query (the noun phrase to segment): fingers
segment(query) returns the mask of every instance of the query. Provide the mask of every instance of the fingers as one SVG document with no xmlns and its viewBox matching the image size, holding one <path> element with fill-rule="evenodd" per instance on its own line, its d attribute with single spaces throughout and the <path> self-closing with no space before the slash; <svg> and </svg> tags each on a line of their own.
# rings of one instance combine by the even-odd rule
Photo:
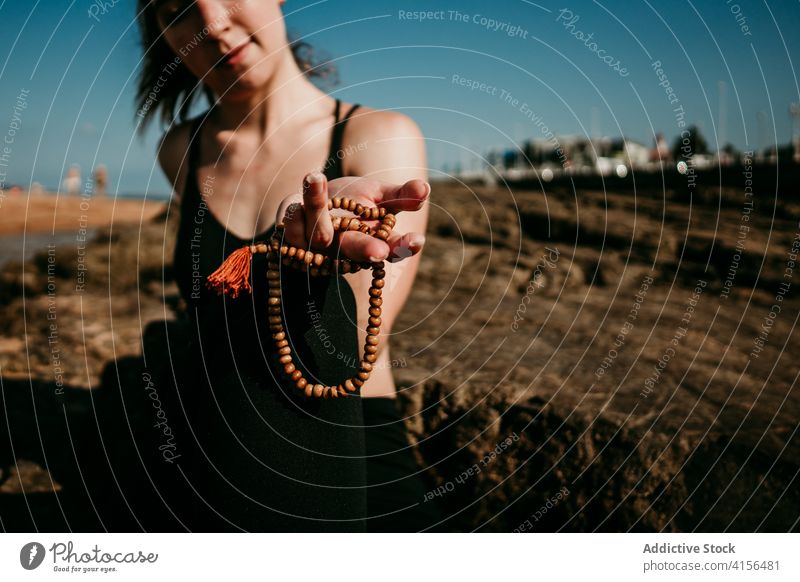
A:
<svg viewBox="0 0 800 582">
<path fill-rule="evenodd" d="M 389 245 L 383 241 L 367 234 L 356 231 L 348 231 L 341 234 L 339 238 L 339 258 L 348 258 L 360 262 L 370 261 L 375 262 L 384 260 L 388 257 L 390 249 Z"/>
<path fill-rule="evenodd" d="M 303 198 L 306 240 L 310 248 L 316 250 L 323 250 L 333 243 L 334 232 L 328 209 L 328 185 L 326 177 L 319 172 L 306 175 L 303 185 Z"/>
<path fill-rule="evenodd" d="M 430 184 L 422 180 L 416 179 L 411 180 L 400 186 L 387 184 L 381 184 L 382 199 L 377 205 L 387 208 L 388 211 L 395 213 L 403 211 L 412 211 L 419 210 L 428 198 L 431 192 L 431 188 Z"/>
<path fill-rule="evenodd" d="M 419 253 L 425 245 L 425 235 L 418 233 L 409 233 L 401 234 L 393 233 L 387 241 L 390 250 L 387 259 L 390 262 L 394 263 L 413 256 Z"/>
<path fill-rule="evenodd" d="M 360 262 L 387 260 L 394 263 L 418 254 L 424 246 L 425 236 L 418 233 L 393 233 L 386 242 L 358 231 L 347 231 L 337 236 L 333 228 L 328 209 L 328 183 L 324 175 L 316 173 L 305 176 L 302 195 L 298 194 L 285 198 L 278 209 L 276 223 L 285 225 L 284 239 L 289 245 L 323 251 L 332 246 L 336 238 L 338 250 L 336 255 Z M 430 185 L 422 180 L 412 180 L 400 186 L 356 179 L 350 184 L 335 183 L 334 192 L 360 186 L 365 192 L 359 192 L 363 197 L 377 200 L 377 205 L 385 208 L 391 213 L 419 210 L 428 198 L 431 191 Z"/>
<path fill-rule="evenodd" d="M 276 215 L 276 224 L 285 224 L 284 239 L 288 244 L 306 249 L 305 222 L 305 216 L 302 204 L 304 198 L 299 194 L 294 194 L 284 199 L 280 205 Z"/>
<path fill-rule="evenodd" d="M 385 260 L 394 263 L 418 254 L 425 245 L 425 236 L 419 233 L 394 234 L 385 242 L 363 233 L 356 231 L 347 231 L 340 236 L 339 247 L 340 256 L 349 258 L 356 261 L 368 261 L 375 262 Z"/>
</svg>

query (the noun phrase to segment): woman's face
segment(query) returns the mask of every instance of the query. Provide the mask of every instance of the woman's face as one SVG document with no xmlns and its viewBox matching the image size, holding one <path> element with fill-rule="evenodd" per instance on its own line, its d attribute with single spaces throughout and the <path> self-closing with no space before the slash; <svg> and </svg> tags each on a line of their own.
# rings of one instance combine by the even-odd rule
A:
<svg viewBox="0 0 800 582">
<path fill-rule="evenodd" d="M 152 0 L 152 6 L 167 43 L 190 71 L 217 95 L 227 99 L 245 98 L 262 88 L 274 72 L 276 64 L 284 55 L 287 44 L 286 32 L 281 9 L 282 0 Z"/>
</svg>

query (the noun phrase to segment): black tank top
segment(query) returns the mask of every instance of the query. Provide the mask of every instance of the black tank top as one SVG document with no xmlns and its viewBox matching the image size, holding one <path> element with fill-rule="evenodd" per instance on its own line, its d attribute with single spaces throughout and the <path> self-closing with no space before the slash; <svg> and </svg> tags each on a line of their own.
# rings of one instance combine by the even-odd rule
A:
<svg viewBox="0 0 800 582">
<path fill-rule="evenodd" d="M 294 531 L 362 531 L 366 513 L 363 420 L 360 398 L 307 399 L 284 377 L 273 350 L 267 319 L 266 255 L 255 255 L 252 267 L 253 292 L 234 299 L 218 295 L 205 287 L 206 278 L 235 250 L 256 240 L 267 240 L 275 226 L 249 240 L 241 239 L 229 232 L 210 211 L 204 199 L 213 195 L 213 186 L 204 184 L 202 193 L 196 180 L 203 115 L 194 120 L 191 131 L 187 179 L 180 207 L 180 222 L 174 255 L 175 279 L 186 303 L 193 334 L 194 365 L 182 373 L 181 397 L 197 444 L 185 465 L 200 498 L 195 507 L 199 530 Z M 305 273 L 288 269 L 282 271 L 284 319 L 297 366 L 307 378 L 329 386 L 355 374 L 359 362 L 355 297 L 343 277 L 312 278 Z M 357 106 L 340 119 L 341 103 L 337 100 L 329 156 L 322 169 L 330 181 L 342 176 L 342 144 L 345 125 Z"/>
</svg>

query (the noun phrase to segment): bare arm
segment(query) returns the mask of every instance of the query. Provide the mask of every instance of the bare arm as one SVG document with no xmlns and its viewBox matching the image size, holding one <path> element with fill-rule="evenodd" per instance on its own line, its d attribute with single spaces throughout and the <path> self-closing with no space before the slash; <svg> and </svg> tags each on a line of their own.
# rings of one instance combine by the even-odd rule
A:
<svg viewBox="0 0 800 582">
<path fill-rule="evenodd" d="M 293 244 L 322 251 L 332 245 L 337 246 L 342 255 L 361 261 L 385 259 L 386 283 L 383 296 L 381 334 L 385 339 L 379 345 L 376 372 L 362 388 L 362 396 L 394 396 L 394 387 L 389 362 L 388 340 L 395 322 L 409 296 L 416 275 L 428 220 L 430 187 L 427 181 L 427 166 L 424 139 L 416 124 L 409 117 L 396 113 L 364 109 L 352 117 L 345 136 L 344 153 L 344 171 L 350 176 L 327 183 L 322 175 L 305 181 L 303 195 L 288 196 L 279 208 L 277 219 L 286 223 L 286 238 Z M 331 196 L 344 196 L 356 199 L 369 206 L 378 205 L 385 206 L 396 215 L 397 221 L 389 244 L 359 232 L 334 233 L 327 212 L 327 199 Z M 357 298 L 366 297 L 371 281 L 371 272 L 364 271 L 346 276 L 357 299 L 359 344 L 364 345 L 369 317 L 368 305 Z M 293 202 L 302 202 L 304 206 L 286 214 L 286 210 Z"/>
<path fill-rule="evenodd" d="M 347 144 L 356 145 L 354 154 L 346 159 L 346 168 L 351 174 L 394 184 L 402 184 L 415 179 L 427 182 L 428 176 L 424 137 L 415 122 L 405 115 L 393 112 L 367 110 L 354 115 L 347 131 Z M 393 251 L 404 259 L 398 262 L 387 263 L 387 291 L 382 308 L 383 329 L 388 336 L 411 291 L 420 261 L 420 253 L 405 246 Z M 425 202 L 419 210 L 398 213 L 395 230 L 399 233 L 426 233 L 429 213 L 429 203 Z M 359 291 L 368 289 L 370 282 L 370 272 L 357 274 Z M 366 327 L 367 313 L 359 324 L 360 330 Z"/>
</svg>

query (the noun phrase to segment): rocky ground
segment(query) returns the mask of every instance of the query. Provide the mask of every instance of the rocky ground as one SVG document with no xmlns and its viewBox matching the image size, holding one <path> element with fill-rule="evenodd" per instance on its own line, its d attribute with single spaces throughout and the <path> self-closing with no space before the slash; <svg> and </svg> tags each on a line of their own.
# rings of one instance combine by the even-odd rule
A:
<svg viewBox="0 0 800 582">
<path fill-rule="evenodd" d="M 800 400 L 794 387 L 799 370 L 794 357 L 800 273 L 787 270 L 799 228 L 797 212 L 764 199 L 746 211 L 743 196 L 732 191 L 691 200 L 670 192 L 632 195 L 554 188 L 548 193 L 442 184 L 435 186 L 429 235 L 415 290 L 394 330 L 392 350 L 401 403 L 429 495 L 446 517 L 443 529 L 497 531 L 785 531 L 798 528 L 800 449 L 797 434 Z M 0 367 L 4 408 L 0 431 L 0 518 L 3 529 L 65 529 L 76 526 L 72 506 L 92 512 L 92 472 L 110 466 L 120 481 L 135 462 L 137 450 L 112 455 L 83 432 L 132 439 L 124 419 L 143 412 L 127 405 L 119 386 L 142 382 L 142 370 L 167 365 L 174 354 L 164 337 L 179 338 L 184 321 L 169 263 L 174 223 L 162 216 L 145 223 L 103 229 L 81 259 L 74 245 L 60 244 L 25 263 L 8 263 L 0 273 Z"/>
</svg>

